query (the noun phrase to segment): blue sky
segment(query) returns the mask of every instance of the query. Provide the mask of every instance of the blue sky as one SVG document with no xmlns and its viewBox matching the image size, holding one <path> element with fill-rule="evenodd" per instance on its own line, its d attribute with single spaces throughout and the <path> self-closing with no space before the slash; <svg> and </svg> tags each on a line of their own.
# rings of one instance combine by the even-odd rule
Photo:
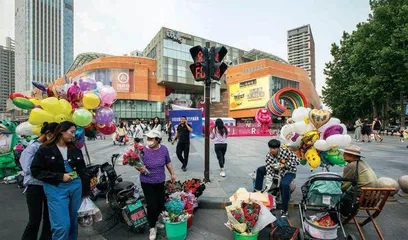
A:
<svg viewBox="0 0 408 240">
<path fill-rule="evenodd" d="M 272 0 L 225 0 L 221 1 L 211 0 L 95 0 L 75 0 L 74 10 L 75 42 L 74 49 L 75 55 L 84 52 L 99 52 L 122 55 L 136 49 L 142 50 L 156 34 L 162 26 L 164 26 L 247 50 L 254 48 L 269 52 L 287 60 L 286 34 L 289 29 L 307 24 L 311 25 L 316 47 L 316 75 L 317 87 L 319 94 L 324 83 L 323 70 L 326 62 L 331 61 L 330 48 L 331 43 L 339 41 L 343 31 L 351 31 L 355 29 L 357 23 L 367 20 L 369 11 L 369 0 Z M 4 44 L 4 37 L 14 34 L 14 0 L 0 0 L 0 44 Z"/>
</svg>

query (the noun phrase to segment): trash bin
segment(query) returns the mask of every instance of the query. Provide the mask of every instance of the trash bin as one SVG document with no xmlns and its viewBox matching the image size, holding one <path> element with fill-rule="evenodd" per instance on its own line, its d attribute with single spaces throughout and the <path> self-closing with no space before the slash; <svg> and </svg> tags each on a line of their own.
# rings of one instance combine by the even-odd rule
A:
<svg viewBox="0 0 408 240">
<path fill-rule="evenodd" d="M 242 234 L 235 231 L 233 231 L 234 235 L 234 239 L 237 240 L 256 240 L 258 239 L 258 235 L 259 233 L 246 234 Z"/>
</svg>

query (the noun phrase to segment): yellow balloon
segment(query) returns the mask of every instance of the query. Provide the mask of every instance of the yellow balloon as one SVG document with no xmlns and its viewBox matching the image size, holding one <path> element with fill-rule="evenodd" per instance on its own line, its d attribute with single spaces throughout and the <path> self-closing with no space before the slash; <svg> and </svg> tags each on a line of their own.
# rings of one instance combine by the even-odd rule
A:
<svg viewBox="0 0 408 240">
<path fill-rule="evenodd" d="M 60 105 L 62 110 L 62 114 L 67 115 L 67 116 L 71 114 L 72 112 L 72 107 L 70 103 L 66 100 L 64 99 L 60 99 L 59 102 Z"/>
<path fill-rule="evenodd" d="M 40 105 L 42 109 L 43 109 L 48 112 L 54 114 L 52 115 L 57 115 L 62 113 L 63 109 L 61 107 L 59 100 L 55 97 L 49 97 L 42 100 Z"/>
<path fill-rule="evenodd" d="M 309 164 L 312 170 L 320 166 L 321 162 L 321 159 L 317 151 L 314 147 L 312 147 L 308 149 L 305 154 L 305 157 Z"/>
<path fill-rule="evenodd" d="M 97 108 L 100 104 L 100 100 L 98 96 L 94 93 L 90 92 L 83 94 L 82 102 L 84 107 L 88 109 L 93 109 Z"/>
<path fill-rule="evenodd" d="M 35 106 L 39 106 L 41 102 L 41 100 L 32 98 L 30 99 L 29 99 Z"/>
<path fill-rule="evenodd" d="M 44 123 L 45 122 L 50 122 L 48 123 L 54 122 L 54 115 L 42 109 L 38 108 L 33 108 L 35 109 L 31 110 L 30 116 L 28 118 L 28 122 L 32 125 L 40 125 Z"/>
<path fill-rule="evenodd" d="M 37 125 L 33 127 L 32 132 L 34 135 L 40 136 L 41 134 L 41 125 Z"/>
<path fill-rule="evenodd" d="M 54 121 L 55 122 L 60 123 L 64 121 L 68 121 L 68 119 L 67 115 L 61 114 L 59 114 L 55 116 Z"/>
</svg>

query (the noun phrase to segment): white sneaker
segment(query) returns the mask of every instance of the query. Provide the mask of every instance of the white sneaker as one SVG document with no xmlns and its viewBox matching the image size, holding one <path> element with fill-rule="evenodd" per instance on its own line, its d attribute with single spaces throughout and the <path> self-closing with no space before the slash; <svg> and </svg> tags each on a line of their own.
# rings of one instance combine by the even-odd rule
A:
<svg viewBox="0 0 408 240">
<path fill-rule="evenodd" d="M 149 232 L 150 232 L 149 236 L 149 240 L 156 240 L 157 230 L 156 228 L 150 228 Z"/>
<path fill-rule="evenodd" d="M 156 223 L 156 228 L 159 229 L 164 229 L 165 228 L 164 224 L 163 224 L 159 222 Z"/>
<path fill-rule="evenodd" d="M 225 177 L 225 173 L 226 172 L 222 171 L 220 172 L 220 176 Z"/>
</svg>

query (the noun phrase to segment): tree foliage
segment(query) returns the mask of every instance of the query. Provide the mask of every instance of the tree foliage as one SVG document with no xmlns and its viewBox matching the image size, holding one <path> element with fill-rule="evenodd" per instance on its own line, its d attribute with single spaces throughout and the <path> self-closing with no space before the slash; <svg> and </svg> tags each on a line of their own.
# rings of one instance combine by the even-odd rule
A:
<svg viewBox="0 0 408 240">
<path fill-rule="evenodd" d="M 366 22 L 357 24 L 356 30 L 351 33 L 344 32 L 339 44 L 333 43 L 331 47 L 331 53 L 333 60 L 327 63 L 324 72 L 326 76 L 326 85 L 323 89 L 323 101 L 333 110 L 333 114 L 346 121 L 355 119 L 357 117 L 367 117 L 380 116 L 386 119 L 394 115 L 405 118 L 403 105 L 408 95 L 408 0 L 371 0 L 370 4 L 372 12 Z"/>
</svg>

